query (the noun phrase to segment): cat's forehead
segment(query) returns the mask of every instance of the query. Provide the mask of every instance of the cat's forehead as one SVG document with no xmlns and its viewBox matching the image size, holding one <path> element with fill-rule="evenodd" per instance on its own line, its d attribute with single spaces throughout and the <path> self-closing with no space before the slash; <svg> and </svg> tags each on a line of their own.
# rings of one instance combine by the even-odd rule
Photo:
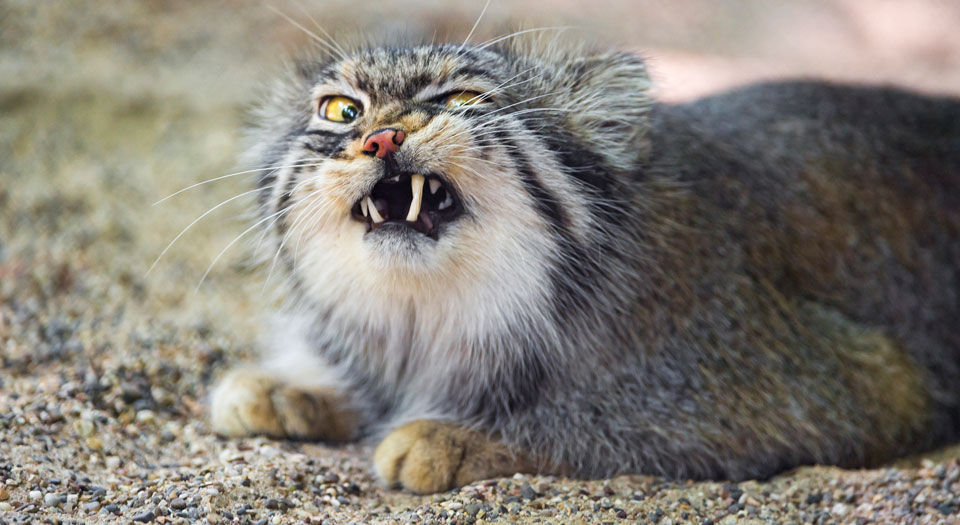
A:
<svg viewBox="0 0 960 525">
<path fill-rule="evenodd" d="M 460 83 L 473 83 L 480 87 L 501 78 L 507 71 L 507 65 L 500 54 L 491 51 L 462 48 L 455 46 L 438 45 L 434 46 L 373 48 L 353 54 L 331 65 L 320 82 L 346 82 L 354 88 L 372 97 L 388 97 L 411 98 L 429 86 L 438 86 Z"/>
</svg>

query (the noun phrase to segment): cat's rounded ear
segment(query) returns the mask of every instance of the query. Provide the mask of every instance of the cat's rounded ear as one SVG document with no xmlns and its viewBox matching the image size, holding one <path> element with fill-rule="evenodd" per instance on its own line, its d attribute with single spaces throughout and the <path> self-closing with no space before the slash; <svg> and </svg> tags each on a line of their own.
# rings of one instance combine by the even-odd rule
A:
<svg viewBox="0 0 960 525">
<path fill-rule="evenodd" d="M 650 79 L 644 62 L 639 55 L 622 52 L 608 52 L 577 59 L 568 63 L 564 82 L 565 86 L 564 106 L 570 110 L 565 112 L 572 132 L 594 151 L 602 155 L 610 166 L 620 169 L 630 169 L 646 157 L 648 150 L 646 134 L 648 128 L 647 113 L 652 101 L 649 96 Z"/>
</svg>

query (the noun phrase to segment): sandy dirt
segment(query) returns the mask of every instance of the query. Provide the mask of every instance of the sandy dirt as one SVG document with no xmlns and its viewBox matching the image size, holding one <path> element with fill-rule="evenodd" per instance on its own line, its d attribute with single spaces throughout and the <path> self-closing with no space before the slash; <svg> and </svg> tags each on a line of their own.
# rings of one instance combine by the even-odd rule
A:
<svg viewBox="0 0 960 525">
<path fill-rule="evenodd" d="M 237 197 L 200 220 L 146 273 L 181 230 L 206 211 L 252 188 L 250 178 L 241 175 L 202 185 L 154 206 L 156 201 L 186 186 L 233 171 L 247 105 L 281 58 L 307 45 L 309 38 L 266 7 L 253 2 L 48 2 L 0 0 L 0 522 L 351 523 L 615 522 L 704 523 L 960 522 L 960 446 L 872 470 L 807 467 L 766 480 L 736 484 L 672 481 L 641 475 L 589 481 L 530 476 L 491 480 L 443 494 L 418 496 L 383 489 L 370 472 L 368 446 L 332 447 L 261 439 L 223 440 L 211 435 L 203 411 L 210 385 L 230 366 L 254 356 L 263 319 L 277 303 L 268 269 L 251 263 L 249 235 L 222 252 L 250 223 L 248 196 Z M 494 2 L 474 40 L 502 34 L 513 20 L 527 27 L 577 24 L 563 38 L 606 38 L 613 45 L 646 53 L 663 99 L 682 99 L 763 78 L 805 75 L 857 82 L 892 82 L 929 92 L 960 93 L 960 4 L 945 2 L 712 2 L 580 2 L 541 0 L 522 4 Z M 382 4 L 338 1 L 302 4 L 329 29 L 340 33 L 401 30 L 465 36 L 481 6 L 422 1 Z M 296 19 L 308 20 L 295 2 L 273 3 Z"/>
</svg>

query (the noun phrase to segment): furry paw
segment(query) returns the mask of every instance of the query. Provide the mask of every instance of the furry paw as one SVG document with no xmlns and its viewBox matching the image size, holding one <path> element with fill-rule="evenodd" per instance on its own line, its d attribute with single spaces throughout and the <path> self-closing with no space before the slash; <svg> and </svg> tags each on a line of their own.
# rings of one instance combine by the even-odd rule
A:
<svg viewBox="0 0 960 525">
<path fill-rule="evenodd" d="M 375 468 L 388 485 L 398 485 L 414 492 L 429 493 L 451 489 L 477 480 L 531 470 L 530 462 L 517 456 L 503 444 L 482 433 L 465 429 L 453 424 L 427 420 L 419 420 L 405 425 L 393 431 L 377 447 L 374 457 Z"/>
<path fill-rule="evenodd" d="M 334 390 L 316 387 L 305 388 L 285 383 L 279 378 L 254 370 L 240 369 L 231 372 L 222 380 L 212 394 L 210 410 L 211 424 L 215 432 L 223 436 L 234 437 L 253 435 L 265 435 L 269 437 L 334 441 L 345 441 L 350 438 L 355 424 L 351 412 L 342 409 L 342 401 Z"/>
</svg>

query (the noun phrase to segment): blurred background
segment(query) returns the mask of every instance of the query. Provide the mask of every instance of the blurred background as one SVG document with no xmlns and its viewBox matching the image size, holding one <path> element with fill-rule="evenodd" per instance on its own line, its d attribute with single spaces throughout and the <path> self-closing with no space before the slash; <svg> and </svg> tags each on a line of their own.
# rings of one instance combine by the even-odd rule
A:
<svg viewBox="0 0 960 525">
<path fill-rule="evenodd" d="M 185 186 L 230 172 L 234 168 L 245 110 L 261 84 L 287 56 L 310 45 L 310 37 L 275 11 L 280 11 L 309 28 L 316 22 L 335 35 L 405 32 L 435 35 L 438 40 L 462 41 L 481 12 L 483 1 L 408 0 L 404 2 L 328 0 L 218 1 L 161 0 L 126 2 L 0 0 L 0 265 L 1 291 L 9 296 L 27 267 L 35 273 L 89 271 L 104 280 L 88 287 L 92 291 L 120 284 L 154 307 L 181 306 L 208 265 L 243 228 L 249 201 L 240 197 L 199 222 L 170 249 L 147 280 L 143 274 L 180 230 L 209 208 L 250 188 L 248 177 L 234 177 L 202 186 L 156 206 L 152 203 Z M 682 100 L 757 80 L 788 77 L 815 77 L 862 83 L 893 83 L 931 93 L 960 93 L 960 2 L 937 0 L 802 0 L 771 2 L 760 0 L 607 0 L 603 1 L 545 0 L 514 2 L 493 0 L 471 40 L 478 42 L 521 28 L 571 26 L 561 36 L 640 52 L 648 59 L 660 100 Z M 216 265 L 188 311 L 231 293 L 233 306 L 249 298 L 240 285 L 245 243 L 239 241 Z"/>
<path fill-rule="evenodd" d="M 173 245 L 148 276 L 146 272 L 180 231 L 211 208 L 252 188 L 250 177 L 238 176 L 202 185 L 154 206 L 155 202 L 183 187 L 235 171 L 245 113 L 259 86 L 291 54 L 308 46 L 311 38 L 264 3 L 251 1 L 144 0 L 140 1 L 0 0 L 0 377 L 0 440 L 12 447 L 10 457 L 32 457 L 37 440 L 16 437 L 45 434 L 64 440 L 49 469 L 101 451 L 93 434 L 115 443 L 114 457 L 135 458 L 145 450 L 174 457 L 184 451 L 177 439 L 183 427 L 204 434 L 201 404 L 210 381 L 228 364 L 251 354 L 260 316 L 274 304 L 265 270 L 251 267 L 247 236 L 227 250 L 198 289 L 202 274 L 249 224 L 250 198 L 236 198 L 199 221 Z M 709 0 L 529 0 L 522 2 L 493 0 L 472 39 L 477 43 L 521 27 L 574 26 L 561 36 L 639 52 L 648 58 L 658 98 L 674 102 L 764 78 L 813 77 L 861 83 L 891 83 L 930 93 L 960 94 L 960 2 L 941 0 Z M 438 40 L 463 41 L 484 6 L 482 1 L 273 0 L 268 4 L 311 29 L 314 19 L 334 35 L 404 32 L 435 34 Z M 164 431 L 143 432 L 130 425 L 155 425 Z M 72 421 L 93 421 L 77 432 Z M 0 479 L 10 475 L 0 460 Z"/>
</svg>

